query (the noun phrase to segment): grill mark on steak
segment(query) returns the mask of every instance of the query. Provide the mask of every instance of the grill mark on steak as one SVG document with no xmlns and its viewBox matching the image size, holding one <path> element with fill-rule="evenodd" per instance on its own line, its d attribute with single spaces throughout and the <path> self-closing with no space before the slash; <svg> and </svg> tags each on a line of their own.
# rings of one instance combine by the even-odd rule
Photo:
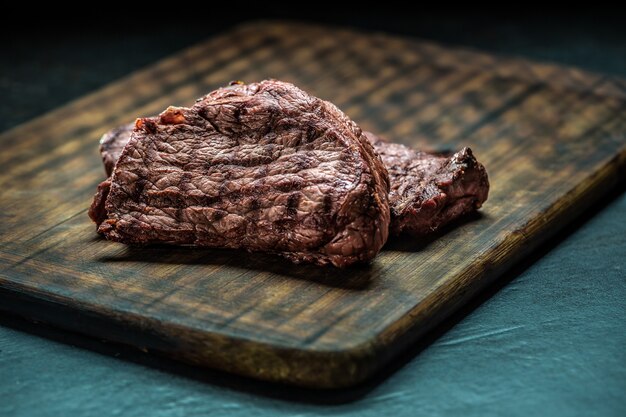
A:
<svg viewBox="0 0 626 417">
<path fill-rule="evenodd" d="M 297 209 L 300 202 L 301 196 L 299 193 L 291 193 L 288 198 L 286 207 L 288 216 L 293 217 L 295 217 L 297 213 Z"/>
<path fill-rule="evenodd" d="M 293 261 L 342 266 L 373 259 L 387 239 L 389 222 L 388 181 L 386 170 L 359 128 L 332 104 L 308 95 L 291 84 L 271 80 L 256 84 L 240 85 L 219 89 L 198 100 L 191 108 L 169 108 L 157 117 L 138 119 L 132 131 L 107 133 L 101 140 L 102 157 L 111 181 L 100 186 L 90 212 L 100 232 L 109 239 L 127 243 L 181 243 L 202 246 L 236 248 L 277 253 Z M 125 138 L 128 145 L 119 147 Z"/>
<path fill-rule="evenodd" d="M 211 119 L 208 114 L 207 109 L 201 109 L 198 111 L 198 115 L 208 122 L 210 125 L 217 133 L 224 134 L 220 129 Z"/>
</svg>

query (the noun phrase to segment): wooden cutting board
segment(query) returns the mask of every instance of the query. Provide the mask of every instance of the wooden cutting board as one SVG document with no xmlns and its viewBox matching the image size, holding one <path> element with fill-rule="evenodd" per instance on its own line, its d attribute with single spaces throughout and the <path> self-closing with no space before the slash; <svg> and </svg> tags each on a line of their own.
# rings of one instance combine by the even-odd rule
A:
<svg viewBox="0 0 626 417">
<path fill-rule="evenodd" d="M 338 387 L 352 385 L 370 376 L 406 346 L 435 325 L 606 192 L 623 176 L 626 163 L 626 82 L 567 68 L 493 56 L 383 35 L 284 23 L 258 23 L 242 26 L 138 72 L 77 101 L 3 134 L 0 138 L 0 308 L 97 337 L 118 341 L 201 365 L 259 378 L 313 387 Z M 188 105 L 203 94 L 232 80 L 256 81 L 271 77 L 291 81 L 313 94 L 335 103 L 363 127 L 397 141 L 429 149 L 456 149 L 468 144 L 488 169 L 492 185 L 490 196 L 480 215 L 446 230 L 441 236 L 429 240 L 391 239 L 372 265 L 343 270 L 294 265 L 277 257 L 233 251 L 167 247 L 130 247 L 100 239 L 86 213 L 97 184 L 105 178 L 96 143 L 100 135 L 112 127 L 141 116 L 152 115 L 170 105 Z"/>
</svg>

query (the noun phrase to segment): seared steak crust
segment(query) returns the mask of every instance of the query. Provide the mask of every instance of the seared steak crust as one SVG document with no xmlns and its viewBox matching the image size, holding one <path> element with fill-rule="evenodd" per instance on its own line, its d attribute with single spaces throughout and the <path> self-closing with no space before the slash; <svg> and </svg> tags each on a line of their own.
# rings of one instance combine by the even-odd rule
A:
<svg viewBox="0 0 626 417">
<path fill-rule="evenodd" d="M 258 83 L 221 88 L 200 99 L 190 108 L 169 108 L 156 117 L 138 119 L 126 145 L 122 144 L 129 130 L 123 128 L 103 138 L 101 150 L 107 172 L 111 172 L 110 183 L 105 182 L 100 186 L 89 214 L 98 225 L 98 231 L 108 239 L 130 244 L 165 243 L 226 248 L 240 248 L 279 254 L 293 261 L 343 266 L 372 259 L 386 241 L 389 227 L 388 180 L 386 169 L 357 125 L 330 103 L 311 96 L 289 83 L 270 80 Z"/>
</svg>

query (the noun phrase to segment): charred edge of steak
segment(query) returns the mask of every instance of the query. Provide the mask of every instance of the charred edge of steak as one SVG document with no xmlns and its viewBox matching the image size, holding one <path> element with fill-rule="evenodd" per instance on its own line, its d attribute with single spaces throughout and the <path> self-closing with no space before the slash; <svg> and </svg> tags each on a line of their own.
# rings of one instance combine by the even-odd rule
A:
<svg viewBox="0 0 626 417">
<path fill-rule="evenodd" d="M 356 124 L 331 104 L 310 96 L 290 84 L 274 81 L 267 81 L 257 84 L 237 85 L 217 90 L 198 100 L 192 108 L 169 108 L 155 118 L 142 118 L 103 137 L 101 151 L 107 172 L 112 172 L 111 180 L 100 185 L 89 215 L 99 225 L 98 231 L 108 239 L 128 243 L 169 243 L 242 249 L 277 253 L 294 261 L 341 266 L 371 260 L 385 243 L 389 232 L 388 177 L 382 162 Z M 294 164 L 300 170 L 294 181 L 285 176 L 287 182 L 270 183 L 269 196 L 264 194 L 263 187 L 256 189 L 244 185 L 230 186 L 230 165 L 245 170 L 267 170 L 265 156 L 254 154 L 255 161 L 240 158 L 244 146 L 260 139 L 279 138 L 286 129 L 304 138 L 303 159 Z M 324 139 L 320 144 L 326 152 L 328 144 L 334 144 L 339 160 L 351 166 L 341 172 L 351 172 L 355 182 L 348 188 L 338 188 L 318 201 L 324 212 L 329 211 L 322 223 L 305 210 L 304 226 L 298 219 L 299 189 L 307 184 L 298 176 L 320 162 L 308 167 L 308 145 L 319 137 Z M 225 159 L 219 165 L 209 162 L 191 172 L 184 170 L 178 182 L 161 186 L 162 172 L 172 172 L 163 161 L 180 157 L 170 152 L 174 143 L 169 140 L 188 141 L 202 148 L 223 141 L 237 143 L 225 153 L 219 150 Z M 287 199 L 277 207 L 285 210 L 283 219 L 274 220 L 274 228 L 263 229 L 255 213 L 268 207 L 261 204 L 283 196 Z M 195 175 L 203 179 L 209 171 L 225 179 L 218 181 L 220 195 L 214 197 L 199 192 L 189 180 Z M 195 223 L 188 218 L 195 208 L 213 213 Z M 303 228 L 317 234 L 313 244 L 298 240 Z M 319 126 L 302 122 L 298 113 L 303 105 L 308 106 L 305 111 Z M 246 107 L 248 98 L 262 91 L 267 102 L 254 101 L 252 107 Z M 244 175 L 251 180 L 266 179 L 255 171 Z M 269 125 L 251 128 L 245 124 L 266 120 Z M 199 161 L 193 147 L 186 157 L 195 162 Z M 295 98 L 295 102 L 285 102 L 281 94 Z M 273 100 L 283 100 L 281 105 L 272 105 Z M 205 137 L 210 137 L 210 142 L 199 142 Z M 301 155 L 297 144 L 295 155 Z M 179 167 L 181 160 L 172 160 Z M 275 175 L 268 180 L 276 182 Z M 243 206 L 249 211 L 240 212 Z"/>
<path fill-rule="evenodd" d="M 105 170 L 107 176 L 110 177 L 113 171 L 115 165 L 123 149 L 130 139 L 135 123 L 117 127 L 105 133 L 100 140 L 100 151 Z"/>
<path fill-rule="evenodd" d="M 391 186 L 390 197 L 391 219 L 391 234 L 407 233 L 418 236 L 432 233 L 444 225 L 460 217 L 481 207 L 488 197 L 489 185 L 488 176 L 484 166 L 477 161 L 470 148 L 466 147 L 451 156 L 444 156 L 416 151 L 404 145 L 391 143 L 367 131 L 365 135 L 380 155 L 389 172 Z"/>
<path fill-rule="evenodd" d="M 105 207 L 105 203 L 109 193 L 111 185 L 111 180 L 109 178 L 98 185 L 96 194 L 91 205 L 88 213 L 90 218 L 99 226 L 103 222 L 107 219 L 107 213 Z"/>
</svg>

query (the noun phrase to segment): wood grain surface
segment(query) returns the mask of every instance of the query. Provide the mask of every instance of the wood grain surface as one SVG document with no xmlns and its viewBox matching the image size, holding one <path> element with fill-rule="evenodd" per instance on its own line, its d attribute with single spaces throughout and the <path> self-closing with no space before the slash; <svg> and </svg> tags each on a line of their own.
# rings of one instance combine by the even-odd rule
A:
<svg viewBox="0 0 626 417">
<path fill-rule="evenodd" d="M 589 205 L 623 177 L 626 163 L 626 84 L 621 80 L 566 68 L 446 48 L 426 42 L 298 24 L 270 22 L 245 25 L 182 52 L 0 136 L 0 308 L 70 329 L 174 357 L 189 362 L 263 379 L 321 388 L 353 385 L 372 375 L 408 344 L 417 339 Z M 456 149 L 467 144 L 487 167 L 492 185 L 490 196 L 481 213 L 428 240 L 391 239 L 373 264 L 344 270 L 294 265 L 277 257 L 233 251 L 167 247 L 130 247 L 100 239 L 86 213 L 96 186 L 104 177 L 96 143 L 101 133 L 136 117 L 154 114 L 171 105 L 190 105 L 197 97 L 234 79 L 254 81 L 272 77 L 292 82 L 315 95 L 334 102 L 363 127 L 396 141 L 432 150 Z"/>
</svg>

